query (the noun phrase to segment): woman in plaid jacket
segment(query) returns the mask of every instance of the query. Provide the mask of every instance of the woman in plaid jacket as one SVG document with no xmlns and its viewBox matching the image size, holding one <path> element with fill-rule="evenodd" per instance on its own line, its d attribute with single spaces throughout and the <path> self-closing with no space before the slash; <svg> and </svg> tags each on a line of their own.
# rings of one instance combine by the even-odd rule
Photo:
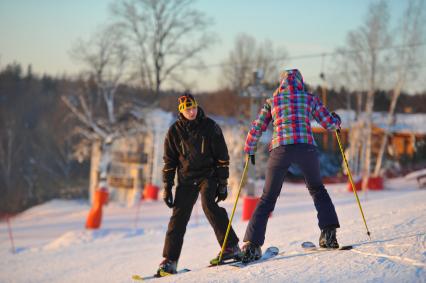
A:
<svg viewBox="0 0 426 283">
<path fill-rule="evenodd" d="M 264 242 L 268 217 L 273 210 L 277 199 L 280 194 L 284 178 L 291 164 L 297 164 L 303 173 L 308 190 L 313 199 L 315 207 L 318 213 L 318 222 L 321 232 L 319 243 L 320 247 L 333 248 L 339 247 L 336 237 L 336 228 L 340 227 L 336 212 L 330 197 L 321 180 L 317 147 L 313 137 L 310 121 L 312 116 L 322 127 L 328 130 L 334 130 L 340 127 L 340 119 L 337 114 L 328 112 L 318 97 L 306 91 L 301 73 L 296 69 L 284 71 L 281 75 L 280 85 L 271 97 L 267 99 L 256 120 L 252 122 L 251 128 L 247 136 L 244 150 L 254 164 L 254 156 L 259 138 L 271 122 L 273 126 L 273 136 L 270 145 L 270 154 L 268 162 L 265 183 L 262 196 L 247 227 L 244 239 L 243 254 L 243 261 L 247 262 L 255 260 L 261 257 L 261 247 Z"/>
</svg>

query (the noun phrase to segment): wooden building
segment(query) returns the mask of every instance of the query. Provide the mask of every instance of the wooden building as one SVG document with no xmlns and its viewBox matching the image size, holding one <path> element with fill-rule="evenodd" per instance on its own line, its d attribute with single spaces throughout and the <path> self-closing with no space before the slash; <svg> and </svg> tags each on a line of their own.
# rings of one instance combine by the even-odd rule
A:
<svg viewBox="0 0 426 283">
<path fill-rule="evenodd" d="M 391 128 L 388 140 L 388 144 L 387 153 L 397 159 L 404 157 L 407 158 L 413 158 L 417 151 L 421 148 L 426 146 L 426 115 L 422 114 L 398 114 L 394 124 Z M 328 131 L 317 124 L 313 122 L 313 130 L 316 142 L 320 148 L 326 152 L 339 152 L 336 136 L 334 131 Z M 380 145 L 385 132 L 384 128 L 386 115 L 382 113 L 374 113 L 373 117 L 372 140 L 372 153 L 374 157 L 379 151 Z M 343 147 L 346 148 L 350 143 L 349 137 L 352 126 L 356 123 L 351 118 L 352 114 L 347 111 L 336 111 L 342 118 L 342 128 L 340 132 L 340 137 Z"/>
</svg>

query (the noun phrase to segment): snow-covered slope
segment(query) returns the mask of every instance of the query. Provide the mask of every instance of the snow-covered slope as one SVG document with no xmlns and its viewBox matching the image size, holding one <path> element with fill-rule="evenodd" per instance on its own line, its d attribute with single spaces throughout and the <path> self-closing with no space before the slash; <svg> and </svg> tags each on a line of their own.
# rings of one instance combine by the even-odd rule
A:
<svg viewBox="0 0 426 283">
<path fill-rule="evenodd" d="M 327 185 L 328 190 L 332 196 L 341 222 L 338 237 L 340 244 L 352 244 L 356 247 L 350 251 L 339 251 L 304 253 L 299 245 L 304 241 L 317 242 L 319 234 L 314 206 L 307 191 L 302 184 L 285 184 L 275 210 L 268 224 L 265 247 L 273 245 L 285 252 L 273 260 L 241 269 L 228 266 L 205 268 L 209 260 L 216 255 L 220 248 L 215 239 L 212 229 L 203 215 L 200 203 L 196 204 L 187 231 L 179 267 L 193 269 L 190 273 L 159 279 L 158 282 L 426 282 L 426 190 L 418 190 L 415 181 L 400 178 L 388 181 L 384 191 L 359 194 L 372 238 L 369 242 L 353 193 L 346 192 L 346 184 Z M 56 200 L 31 209 L 11 220 L 17 253 L 11 254 L 6 222 L 0 222 L 0 282 L 132 282 L 131 274 L 152 275 L 161 259 L 162 249 L 166 228 L 171 211 L 161 202 L 144 202 L 139 209 L 121 207 L 111 204 L 105 208 L 102 229 L 95 231 L 86 231 L 83 226 L 90 206 L 84 201 L 62 201 Z M 243 238 L 247 222 L 241 221 L 241 201 L 234 219 L 234 227 L 239 237 Z M 230 200 L 224 205 L 230 213 L 233 204 Z"/>
</svg>

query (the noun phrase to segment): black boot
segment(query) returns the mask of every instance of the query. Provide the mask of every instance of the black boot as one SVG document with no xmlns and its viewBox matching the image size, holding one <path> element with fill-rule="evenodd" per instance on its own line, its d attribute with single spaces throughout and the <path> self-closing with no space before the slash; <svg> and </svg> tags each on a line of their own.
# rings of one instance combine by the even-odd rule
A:
<svg viewBox="0 0 426 283">
<path fill-rule="evenodd" d="M 323 248 L 336 249 L 340 248 L 336 238 L 336 228 L 334 227 L 327 227 L 322 230 L 321 229 L 321 234 L 319 240 L 319 246 Z"/>
<path fill-rule="evenodd" d="M 177 272 L 177 261 L 173 261 L 166 258 L 160 263 L 160 264 L 156 275 L 159 277 L 165 276 L 167 274 L 176 274 Z"/>
<path fill-rule="evenodd" d="M 247 263 L 260 259 L 262 256 L 262 251 L 260 246 L 256 244 L 250 242 L 246 242 L 242 248 L 242 261 L 243 263 Z"/>
<path fill-rule="evenodd" d="M 241 260 L 242 253 L 240 248 L 237 243 L 237 245 L 230 247 L 225 248 L 225 249 L 222 255 L 221 262 L 226 261 L 232 259 L 234 259 L 238 261 Z M 217 256 L 213 259 L 210 262 L 211 265 L 216 265 L 219 263 L 220 251 Z"/>
</svg>

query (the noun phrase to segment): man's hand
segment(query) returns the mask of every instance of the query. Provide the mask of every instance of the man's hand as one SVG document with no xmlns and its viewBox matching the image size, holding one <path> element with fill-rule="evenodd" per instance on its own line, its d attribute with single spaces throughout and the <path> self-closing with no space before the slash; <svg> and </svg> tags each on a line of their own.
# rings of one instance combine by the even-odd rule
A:
<svg viewBox="0 0 426 283">
<path fill-rule="evenodd" d="M 174 206 L 172 190 L 173 185 L 168 183 L 164 183 L 163 198 L 164 201 L 169 208 L 172 208 Z"/>
<path fill-rule="evenodd" d="M 216 203 L 217 203 L 226 199 L 228 195 L 227 188 L 227 180 L 219 180 L 216 195 Z"/>
</svg>

